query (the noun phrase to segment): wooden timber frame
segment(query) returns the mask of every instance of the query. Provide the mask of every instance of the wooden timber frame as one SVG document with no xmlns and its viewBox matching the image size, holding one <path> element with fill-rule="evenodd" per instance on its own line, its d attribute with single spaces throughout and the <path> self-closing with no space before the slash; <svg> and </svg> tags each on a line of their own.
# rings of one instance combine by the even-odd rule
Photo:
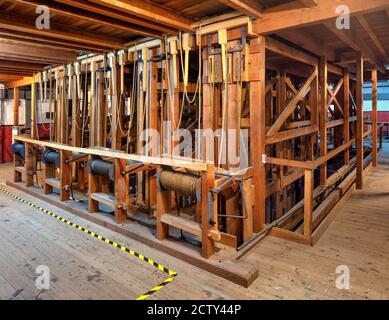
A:
<svg viewBox="0 0 389 320">
<path fill-rule="evenodd" d="M 112 207 L 116 223 L 124 223 L 128 220 L 155 222 L 157 239 L 162 240 L 174 236 L 169 227 L 191 234 L 201 245 L 201 257 L 210 258 L 218 251 L 218 246 L 243 247 L 262 232 L 312 246 L 328 224 L 326 218 L 332 210 L 352 188 L 363 188 L 363 169 L 371 161 L 376 167 L 382 130 L 377 125 L 377 69 L 373 68 L 373 115 L 371 128 L 366 131 L 363 116 L 363 95 L 364 55 L 359 51 L 355 75 L 347 69 L 329 63 L 327 55 L 319 57 L 297 49 L 276 38 L 255 34 L 251 18 L 241 17 L 197 27 L 196 33 L 134 43 L 125 49 L 101 55 L 84 57 L 70 64 L 45 70 L 46 77 L 35 75 L 32 80 L 31 136 L 15 136 L 14 140 L 25 143 L 26 159 L 15 159 L 15 182 L 21 181 L 20 172 L 26 173 L 26 187 L 32 186 L 40 153 L 46 148 L 60 153 L 60 167 L 45 166 L 44 194 L 59 188 L 60 201 L 68 201 L 74 188 L 88 199 L 88 210 L 90 214 L 99 210 L 99 202 Z M 41 140 L 36 130 L 36 91 L 42 99 L 42 86 L 54 88 L 50 94 L 55 111 L 56 126 L 48 140 Z M 201 181 L 200 197 L 196 198 L 165 189 L 159 184 L 158 175 L 165 169 L 175 172 L 197 175 Z M 171 137 L 175 129 L 188 128 L 195 137 L 195 127 L 201 128 L 200 147 L 194 147 L 191 156 L 183 155 L 179 140 Z M 96 158 L 115 164 L 114 182 L 85 170 L 87 161 Z M 238 161 L 222 161 L 225 153 L 235 152 Z M 209 137 L 206 130 L 221 130 L 222 134 Z M 248 130 L 248 145 L 244 146 L 243 128 Z M 372 135 L 372 148 L 363 142 Z M 289 63 L 278 64 L 280 56 Z M 160 139 L 151 139 L 154 133 L 160 134 Z M 239 148 L 229 146 L 232 139 Z M 211 151 L 207 140 L 212 140 Z"/>
</svg>

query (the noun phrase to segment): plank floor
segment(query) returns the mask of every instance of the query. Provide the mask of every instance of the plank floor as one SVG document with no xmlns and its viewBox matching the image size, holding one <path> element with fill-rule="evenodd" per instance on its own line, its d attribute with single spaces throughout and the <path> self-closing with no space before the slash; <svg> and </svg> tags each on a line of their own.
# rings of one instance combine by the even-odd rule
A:
<svg viewBox="0 0 389 320">
<path fill-rule="evenodd" d="M 102 235 L 139 252 L 177 272 L 177 278 L 165 288 L 153 295 L 150 299 L 360 299 L 389 299 L 389 144 L 385 144 L 379 167 L 371 170 L 366 178 L 364 190 L 355 192 L 314 248 L 270 237 L 266 238 L 242 260 L 257 266 L 259 270 L 259 277 L 247 290 L 170 256 L 163 254 L 140 243 L 31 197 L 7 186 L 10 191 Z M 0 299 L 134 299 L 167 278 L 164 273 L 141 261 L 58 221 L 0 193 Z M 50 267 L 50 290 L 38 290 L 35 285 L 36 269 L 40 264 Z M 336 268 L 339 264 L 349 266 L 351 286 L 349 290 L 336 289 Z M 0 183 L 12 177 L 11 165 L 3 164 L 0 168 Z"/>
</svg>

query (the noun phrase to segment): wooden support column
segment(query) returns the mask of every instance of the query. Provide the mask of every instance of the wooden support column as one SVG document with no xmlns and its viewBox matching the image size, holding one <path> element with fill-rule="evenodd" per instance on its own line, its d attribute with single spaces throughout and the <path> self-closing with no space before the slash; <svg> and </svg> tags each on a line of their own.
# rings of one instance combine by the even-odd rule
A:
<svg viewBox="0 0 389 320">
<path fill-rule="evenodd" d="M 377 67 L 378 66 L 374 65 L 372 71 L 372 159 L 373 167 L 377 167 L 377 133 L 378 135 L 377 128 L 377 120 L 378 122 L 377 115 Z"/>
<path fill-rule="evenodd" d="M 311 170 L 305 170 L 304 191 L 304 235 L 306 238 L 310 238 L 312 234 L 312 223 L 313 203 L 313 196 L 314 182 L 313 171 Z"/>
<path fill-rule="evenodd" d="M 327 100 L 328 74 L 327 57 L 324 56 L 320 58 L 319 71 L 320 93 L 321 98 L 320 103 L 319 121 L 320 133 L 320 156 L 325 156 L 327 153 L 327 115 L 328 111 L 327 106 L 328 98 Z M 327 163 L 320 166 L 320 184 L 325 185 L 327 181 Z"/>
<path fill-rule="evenodd" d="M 128 195 L 128 175 L 122 175 L 122 171 L 126 165 L 126 160 L 120 159 L 115 159 L 115 223 L 123 223 L 127 218 L 126 210 L 125 206 Z"/>
<path fill-rule="evenodd" d="M 33 80 L 31 86 L 31 138 L 35 139 L 38 137 L 36 121 L 36 88 L 35 77 L 33 77 Z"/>
<path fill-rule="evenodd" d="M 69 156 L 70 152 L 62 150 L 60 152 L 60 201 L 65 201 L 69 200 L 70 196 L 70 185 L 72 182 L 71 169 L 70 165 L 65 162 L 70 158 Z"/>
<path fill-rule="evenodd" d="M 90 121 L 89 134 L 90 138 L 89 141 L 91 147 L 96 146 L 97 143 L 96 138 L 96 126 L 97 122 L 96 105 L 96 64 L 95 62 L 91 62 L 90 70 L 91 74 L 91 89 L 90 110 Z"/>
<path fill-rule="evenodd" d="M 213 165 L 207 165 L 207 171 L 202 172 L 201 181 L 201 237 L 202 243 L 201 254 L 203 258 L 208 258 L 214 254 L 215 250 L 215 244 L 214 240 L 210 236 L 210 229 L 218 230 L 217 223 L 217 194 L 209 192 L 215 185 L 215 169 Z"/>
<path fill-rule="evenodd" d="M 159 145 L 159 141 L 158 137 L 153 134 L 158 131 L 158 66 L 157 62 L 153 61 L 152 60 L 150 68 L 150 82 L 148 87 L 149 103 L 149 109 L 148 116 L 149 122 L 148 126 L 151 133 L 149 136 L 149 145 L 152 146 L 148 156 L 158 157 L 160 152 Z M 147 171 L 147 176 L 148 176 L 146 197 L 149 201 L 150 209 L 156 206 L 157 202 L 157 193 L 156 195 L 157 184 L 155 175 L 152 174 L 151 171 Z M 153 56 L 157 56 L 158 52 L 156 48 L 153 51 Z"/>
<path fill-rule="evenodd" d="M 100 71 L 97 75 L 98 86 L 98 90 L 97 117 L 97 128 L 96 126 L 97 134 L 97 146 L 102 147 L 106 147 L 106 128 L 107 114 L 105 98 L 105 84 L 104 73 Z"/>
<path fill-rule="evenodd" d="M 364 125 L 363 120 L 363 83 L 364 81 L 363 76 L 364 62 L 361 51 L 357 53 L 357 71 L 356 75 L 357 79 L 356 88 L 356 101 L 357 123 L 356 146 L 356 164 L 357 168 L 356 189 L 363 189 L 363 160 L 364 156 L 363 145 L 363 129 Z"/>
<path fill-rule="evenodd" d="M 265 113 L 265 37 L 259 36 L 258 38 L 252 39 L 249 48 L 249 70 L 250 92 L 250 161 L 253 168 L 253 182 L 255 189 L 253 203 L 253 222 L 254 232 L 257 232 L 264 228 L 265 222 L 266 208 L 265 204 L 266 200 L 266 167 L 262 162 L 262 158 L 266 153 L 265 133 L 266 135 Z"/>
<path fill-rule="evenodd" d="M 344 120 L 343 131 L 344 139 L 344 143 L 348 143 L 350 139 L 350 127 L 349 123 L 350 111 L 350 74 L 349 72 L 346 68 L 344 71 L 344 99 L 343 104 Z M 345 165 L 349 164 L 350 155 L 349 148 L 347 148 L 344 153 L 344 163 Z"/>
<path fill-rule="evenodd" d="M 13 114 L 14 120 L 13 122 L 14 126 L 19 126 L 19 95 L 20 91 L 19 87 L 15 87 L 14 90 L 14 97 Z"/>
</svg>

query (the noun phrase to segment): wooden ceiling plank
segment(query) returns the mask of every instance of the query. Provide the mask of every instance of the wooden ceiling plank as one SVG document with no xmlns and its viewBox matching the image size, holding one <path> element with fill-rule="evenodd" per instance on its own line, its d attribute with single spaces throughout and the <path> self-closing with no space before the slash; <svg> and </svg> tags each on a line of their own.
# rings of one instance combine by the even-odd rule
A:
<svg viewBox="0 0 389 320">
<path fill-rule="evenodd" d="M 66 40 L 35 35 L 24 32 L 17 31 L 0 28 L 0 38 L 13 40 L 17 42 L 24 43 L 28 43 L 38 45 L 42 45 L 48 47 L 67 50 L 72 51 L 82 51 L 99 52 L 103 52 L 107 50 L 107 48 L 94 45 L 85 44 L 77 42 Z"/>
<path fill-rule="evenodd" d="M 0 13 L 0 28 L 3 28 L 18 31 L 25 32 L 37 35 L 52 37 L 73 41 L 75 40 L 81 43 L 84 43 L 102 46 L 112 49 L 122 49 L 124 44 L 115 39 L 99 36 L 94 33 L 78 29 L 76 30 L 68 26 L 61 26 L 57 24 L 51 23 L 51 29 L 47 30 L 46 29 L 40 30 L 35 27 L 35 23 L 33 26 L 25 21 L 36 21 L 30 17 L 16 16 L 7 14 L 7 15 Z"/>
<path fill-rule="evenodd" d="M 132 15 L 130 15 L 112 8 L 101 5 L 87 1 L 83 0 L 56 0 L 55 2 L 66 4 L 75 8 L 83 9 L 83 10 L 96 13 L 110 18 L 114 18 L 118 20 L 125 21 L 140 26 L 167 33 L 176 32 L 176 31 L 173 27 L 161 25 Z"/>
<path fill-rule="evenodd" d="M 385 73 L 384 69 L 381 62 L 379 61 L 377 57 L 371 49 L 371 48 L 365 45 L 362 40 L 361 40 L 354 34 L 353 34 L 351 30 L 340 30 L 336 28 L 335 23 L 331 22 L 325 22 L 324 25 L 331 31 L 348 46 L 357 52 L 362 52 L 365 58 L 367 58 L 371 63 L 376 64 L 379 69 L 381 73 Z"/>
<path fill-rule="evenodd" d="M 160 6 L 156 4 L 152 4 L 148 2 L 140 0 L 95 0 L 90 0 L 90 2 L 110 7 L 118 10 L 124 12 L 158 23 L 176 28 L 177 30 L 188 31 L 193 31 L 191 25 L 194 21 L 172 10 L 167 9 L 166 7 Z"/>
<path fill-rule="evenodd" d="M 253 32 L 264 35 L 287 29 L 300 28 L 307 25 L 314 24 L 333 19 L 338 17 L 339 15 L 336 10 L 340 4 L 347 6 L 350 10 L 351 15 L 362 13 L 372 12 L 382 10 L 388 8 L 389 4 L 387 0 L 372 0 L 366 1 L 342 0 L 341 3 L 337 0 L 317 0 L 317 5 L 309 8 L 302 7 L 300 2 L 296 1 L 264 10 L 262 14 L 262 18 L 254 21 L 253 26 Z"/>
<path fill-rule="evenodd" d="M 262 10 L 261 6 L 258 1 L 254 0 L 216 0 L 221 3 L 226 5 L 236 10 L 249 16 L 251 16 L 257 18 L 261 18 L 262 16 Z"/>
<path fill-rule="evenodd" d="M 108 17 L 101 15 L 97 13 L 91 12 L 81 9 L 76 10 L 72 7 L 68 5 L 51 1 L 45 0 L 14 0 L 18 2 L 36 7 L 38 5 L 45 5 L 49 7 L 51 11 L 68 16 L 74 18 L 78 18 L 101 25 L 115 28 L 120 30 L 137 34 L 142 36 L 161 37 L 161 33 L 145 27 L 142 27 L 119 20 L 112 17 Z"/>
<path fill-rule="evenodd" d="M 304 6 L 309 7 L 313 7 L 318 5 L 318 1 L 316 0 L 299 0 Z"/>
<path fill-rule="evenodd" d="M 366 19 L 363 15 L 357 15 L 356 17 L 358 21 L 369 36 L 379 51 L 383 58 L 384 57 L 387 61 L 388 59 L 388 57 L 386 51 L 378 38 L 375 33 L 372 29 L 370 25 Z"/>
</svg>

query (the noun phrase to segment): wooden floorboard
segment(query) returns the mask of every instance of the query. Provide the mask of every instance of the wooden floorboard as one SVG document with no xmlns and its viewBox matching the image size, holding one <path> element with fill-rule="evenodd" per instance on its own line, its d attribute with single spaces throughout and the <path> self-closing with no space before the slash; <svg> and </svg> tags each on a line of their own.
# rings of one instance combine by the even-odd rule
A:
<svg viewBox="0 0 389 320">
<path fill-rule="evenodd" d="M 250 287 L 246 289 L 136 241 L 39 200 L 33 199 L 36 203 L 112 239 L 136 250 L 179 273 L 177 278 L 167 287 L 149 299 L 359 299 L 389 299 L 389 144 L 385 144 L 379 167 L 371 169 L 365 181 L 364 189 L 354 193 L 314 247 L 307 246 L 268 236 L 241 260 L 259 268 L 259 276 Z M 140 261 L 60 223 L 51 217 L 38 212 L 1 194 L 0 201 L 0 299 L 132 299 L 164 279 L 165 275 Z M 35 288 L 35 269 L 38 264 L 47 264 L 51 266 L 53 280 L 50 290 L 42 292 Z M 340 265 L 347 265 L 350 269 L 351 288 L 347 290 L 336 289 L 336 267 Z M 0 177 L 5 180 L 12 175 L 9 165 L 0 165 Z M 14 193 L 29 199 L 34 198 L 10 187 Z"/>
</svg>

